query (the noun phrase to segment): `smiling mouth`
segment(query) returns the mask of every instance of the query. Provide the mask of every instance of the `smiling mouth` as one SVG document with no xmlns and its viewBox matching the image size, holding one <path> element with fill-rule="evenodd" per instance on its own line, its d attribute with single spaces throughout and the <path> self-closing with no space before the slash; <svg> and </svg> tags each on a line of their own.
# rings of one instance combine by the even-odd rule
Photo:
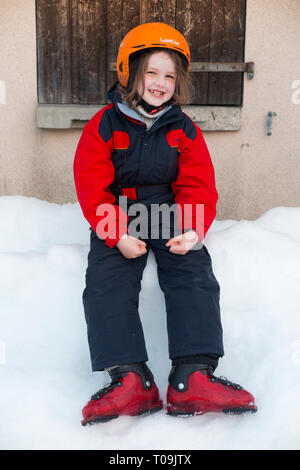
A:
<svg viewBox="0 0 300 470">
<path fill-rule="evenodd" d="M 163 92 L 156 90 L 149 90 L 149 91 L 153 96 L 157 96 L 160 97 L 164 95 L 164 92 Z"/>
</svg>

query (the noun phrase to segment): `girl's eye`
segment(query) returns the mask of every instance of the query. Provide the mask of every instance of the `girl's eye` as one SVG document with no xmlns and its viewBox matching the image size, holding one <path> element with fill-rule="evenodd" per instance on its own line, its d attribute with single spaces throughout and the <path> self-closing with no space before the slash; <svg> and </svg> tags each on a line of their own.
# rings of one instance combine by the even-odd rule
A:
<svg viewBox="0 0 300 470">
<path fill-rule="evenodd" d="M 174 80 L 175 80 L 175 77 L 171 75 L 166 75 L 166 77 L 171 79 Z M 147 71 L 147 74 L 151 74 L 153 75 L 157 72 L 151 71 Z"/>
</svg>

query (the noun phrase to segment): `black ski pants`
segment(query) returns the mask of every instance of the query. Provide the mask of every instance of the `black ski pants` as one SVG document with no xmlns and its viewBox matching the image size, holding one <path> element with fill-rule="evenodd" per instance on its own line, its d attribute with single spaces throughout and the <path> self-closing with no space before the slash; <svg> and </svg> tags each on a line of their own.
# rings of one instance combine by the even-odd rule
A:
<svg viewBox="0 0 300 470">
<path fill-rule="evenodd" d="M 184 255 L 173 254 L 165 244 L 169 238 L 164 238 L 162 217 L 159 217 L 159 237 L 154 239 L 149 236 L 139 237 L 147 243 L 147 253 L 137 258 L 131 259 L 125 258 L 117 247 L 109 248 L 91 228 L 90 249 L 86 274 L 86 286 L 83 293 L 83 301 L 92 366 L 92 371 L 101 371 L 110 366 L 148 361 L 144 335 L 139 313 L 139 297 L 143 272 L 146 265 L 149 249 L 153 250 L 157 264 L 158 283 L 164 294 L 167 318 L 168 348 L 170 358 L 199 354 L 222 357 L 224 354 L 219 302 L 220 298 L 220 287 L 213 273 L 211 260 L 208 250 L 202 243 L 198 246 L 202 249 L 192 249 Z M 178 234 L 174 217 L 170 217 L 170 239 Z M 151 223 L 151 212 L 149 208 L 149 228 Z M 129 224 L 135 217 L 129 215 Z"/>
</svg>

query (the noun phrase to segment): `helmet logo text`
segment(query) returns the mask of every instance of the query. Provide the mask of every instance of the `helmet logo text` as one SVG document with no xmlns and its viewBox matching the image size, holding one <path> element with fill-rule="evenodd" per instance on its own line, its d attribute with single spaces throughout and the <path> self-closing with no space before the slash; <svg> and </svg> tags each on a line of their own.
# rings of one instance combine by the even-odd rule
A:
<svg viewBox="0 0 300 470">
<path fill-rule="evenodd" d="M 161 43 L 162 42 L 165 42 L 172 43 L 176 45 L 177 45 L 181 44 L 173 39 L 164 39 L 160 38 Z"/>
</svg>

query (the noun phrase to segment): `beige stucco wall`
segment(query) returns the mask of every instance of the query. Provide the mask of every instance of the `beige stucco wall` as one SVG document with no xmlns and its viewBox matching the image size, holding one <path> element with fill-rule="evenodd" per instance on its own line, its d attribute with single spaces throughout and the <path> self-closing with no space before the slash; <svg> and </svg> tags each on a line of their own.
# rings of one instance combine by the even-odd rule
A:
<svg viewBox="0 0 300 470">
<path fill-rule="evenodd" d="M 300 0 L 248 0 L 246 31 L 246 48 L 245 61 L 255 61 L 255 76 L 253 80 L 244 79 L 244 105 L 242 109 L 242 126 L 239 132 L 205 132 L 204 135 L 215 167 L 217 187 L 219 194 L 217 220 L 229 218 L 238 220 L 242 218 L 254 219 L 274 206 L 300 206 L 300 140 L 299 136 L 300 104 L 293 103 L 292 95 L 300 97 L 300 92 L 292 88 L 293 81 L 300 80 L 300 57 L 299 53 L 300 35 Z M 82 130 L 57 130 L 38 129 L 36 123 L 37 89 L 36 73 L 35 0 L 1 0 L 0 13 L 0 195 L 19 195 L 32 196 L 52 202 L 61 203 L 76 201 L 72 169 L 74 153 Z M 266 118 L 268 111 L 275 111 L 278 115 L 273 118 L 272 136 L 266 136 Z"/>
</svg>

